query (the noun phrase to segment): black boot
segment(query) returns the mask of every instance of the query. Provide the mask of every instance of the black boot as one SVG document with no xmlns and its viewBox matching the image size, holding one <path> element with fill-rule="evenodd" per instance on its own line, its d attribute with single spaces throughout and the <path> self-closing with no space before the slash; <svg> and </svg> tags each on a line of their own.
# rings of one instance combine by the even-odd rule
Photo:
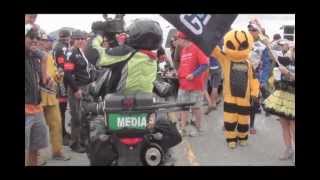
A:
<svg viewBox="0 0 320 180">
<path fill-rule="evenodd" d="M 86 148 L 81 145 L 79 144 L 81 143 L 76 142 L 74 143 L 69 147 L 73 150 L 72 151 L 79 153 L 85 153 L 86 152 Z"/>
</svg>

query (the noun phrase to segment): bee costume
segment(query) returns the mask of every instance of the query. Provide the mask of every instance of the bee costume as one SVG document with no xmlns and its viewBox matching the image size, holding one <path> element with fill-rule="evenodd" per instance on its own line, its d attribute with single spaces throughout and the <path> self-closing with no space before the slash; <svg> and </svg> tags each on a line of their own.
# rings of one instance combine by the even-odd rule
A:
<svg viewBox="0 0 320 180">
<path fill-rule="evenodd" d="M 223 51 L 218 46 L 214 49 L 212 54 L 219 62 L 222 68 L 224 79 L 223 87 L 224 105 L 224 122 L 225 132 L 224 132 L 229 148 L 235 148 L 238 140 L 240 140 L 240 145 L 246 145 L 248 137 L 250 114 L 251 98 L 253 97 L 257 98 L 259 93 L 259 82 L 254 73 L 252 65 L 248 60 L 253 44 L 253 36 L 246 31 L 231 30 L 224 37 Z"/>
<path fill-rule="evenodd" d="M 263 106 L 264 110 L 270 113 L 284 118 L 290 120 L 295 120 L 295 80 L 291 80 L 289 77 L 282 74 L 280 80 L 274 80 L 275 91 L 264 101 Z M 290 73 L 295 73 L 295 68 L 294 61 L 289 58 L 290 57 L 283 56 L 279 56 L 278 58 L 279 62 L 283 65 L 288 69 Z"/>
</svg>

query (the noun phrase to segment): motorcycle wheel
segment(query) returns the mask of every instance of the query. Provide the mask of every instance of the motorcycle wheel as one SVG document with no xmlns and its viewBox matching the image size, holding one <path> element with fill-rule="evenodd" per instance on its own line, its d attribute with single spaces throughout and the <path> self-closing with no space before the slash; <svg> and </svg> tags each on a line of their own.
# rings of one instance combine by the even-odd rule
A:
<svg viewBox="0 0 320 180">
<path fill-rule="evenodd" d="M 164 153 L 162 149 L 158 144 L 152 143 L 143 150 L 145 151 L 142 151 L 142 157 L 141 157 L 143 165 L 148 166 L 159 166 L 164 163 L 163 162 Z"/>
</svg>

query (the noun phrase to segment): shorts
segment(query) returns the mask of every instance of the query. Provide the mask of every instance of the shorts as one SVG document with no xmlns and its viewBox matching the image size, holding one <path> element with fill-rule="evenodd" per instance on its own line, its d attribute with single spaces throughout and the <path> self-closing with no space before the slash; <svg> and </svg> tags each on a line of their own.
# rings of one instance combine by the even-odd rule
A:
<svg viewBox="0 0 320 180">
<path fill-rule="evenodd" d="M 179 103 L 188 102 L 196 102 L 196 104 L 192 107 L 195 108 L 200 108 L 202 105 L 203 95 L 201 91 L 191 91 L 180 89 L 178 91 L 178 96 L 177 100 Z"/>
<path fill-rule="evenodd" d="M 44 119 L 43 112 L 42 112 L 31 115 L 25 115 L 25 150 L 34 151 L 44 148 L 48 147 L 48 128 L 44 121 Z"/>
<path fill-rule="evenodd" d="M 221 71 L 219 70 L 215 70 L 217 71 L 211 71 L 209 78 L 210 86 L 213 88 L 218 88 L 221 83 L 221 78 L 222 80 L 221 75 Z"/>
</svg>

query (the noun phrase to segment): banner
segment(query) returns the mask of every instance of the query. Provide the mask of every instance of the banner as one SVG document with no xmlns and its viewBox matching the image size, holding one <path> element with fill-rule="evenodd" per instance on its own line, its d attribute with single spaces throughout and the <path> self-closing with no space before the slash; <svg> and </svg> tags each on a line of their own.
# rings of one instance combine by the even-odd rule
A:
<svg viewBox="0 0 320 180">
<path fill-rule="evenodd" d="M 229 28 L 239 14 L 160 14 L 161 16 L 174 26 L 180 31 L 184 32 L 193 42 L 199 46 L 199 48 L 203 50 L 206 55 L 210 56 L 212 51 L 221 40 L 226 33 L 231 29 Z"/>
</svg>

